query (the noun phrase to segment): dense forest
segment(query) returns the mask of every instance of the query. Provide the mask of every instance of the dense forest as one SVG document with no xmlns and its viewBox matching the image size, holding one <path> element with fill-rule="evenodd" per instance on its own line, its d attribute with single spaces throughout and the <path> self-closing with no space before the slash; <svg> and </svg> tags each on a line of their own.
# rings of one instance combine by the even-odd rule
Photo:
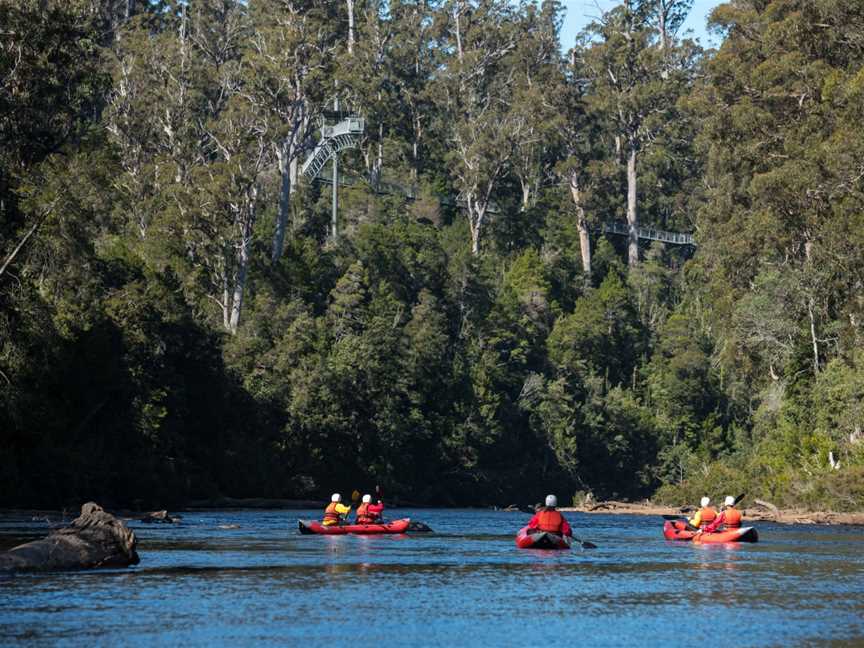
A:
<svg viewBox="0 0 864 648">
<path fill-rule="evenodd" d="M 677 502 L 743 491 L 787 505 L 859 508 L 864 491 L 864 3 L 841 0 L 732 0 L 714 9 L 710 25 L 720 45 L 708 51 L 680 30 L 693 0 L 628 0 L 594 20 L 575 43 L 560 43 L 562 3 L 494 0 L 0 0 L 0 506 L 57 506 L 92 498 L 114 505 L 168 506 L 215 496 L 316 497 L 378 484 L 404 500 L 444 504 L 531 502 L 550 490 L 562 497 L 651 497 Z M 339 157 L 338 219 L 331 219 L 330 163 L 314 181 L 300 173 L 327 123 L 362 117 L 365 129 Z M 696 245 L 672 245 L 639 237 L 638 226 L 693 233 Z"/>
</svg>

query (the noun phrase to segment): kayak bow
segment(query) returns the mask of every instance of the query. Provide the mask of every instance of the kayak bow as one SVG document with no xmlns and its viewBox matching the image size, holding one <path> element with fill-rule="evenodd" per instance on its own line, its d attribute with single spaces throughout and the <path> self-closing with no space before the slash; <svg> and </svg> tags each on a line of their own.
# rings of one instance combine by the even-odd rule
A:
<svg viewBox="0 0 864 648">
<path fill-rule="evenodd" d="M 535 529 L 530 529 L 526 526 L 519 531 L 516 537 L 516 547 L 523 548 L 550 549 L 571 549 L 572 540 L 569 536 L 546 532 Z"/>
</svg>

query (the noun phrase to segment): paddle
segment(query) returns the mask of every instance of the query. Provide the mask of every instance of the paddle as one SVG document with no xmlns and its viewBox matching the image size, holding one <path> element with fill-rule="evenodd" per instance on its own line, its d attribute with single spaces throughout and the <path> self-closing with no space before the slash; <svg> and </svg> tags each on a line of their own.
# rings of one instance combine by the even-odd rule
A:
<svg viewBox="0 0 864 648">
<path fill-rule="evenodd" d="M 351 505 L 355 508 L 361 496 L 360 492 L 356 488 L 351 495 Z M 343 519 L 343 523 L 347 523 L 349 521 L 350 509 L 349 512 L 345 513 Z"/>
<path fill-rule="evenodd" d="M 583 549 L 594 549 L 598 548 L 596 545 L 588 541 L 583 541 L 576 537 L 572 537 L 573 540 L 580 544 Z"/>
<path fill-rule="evenodd" d="M 669 515 L 663 514 L 662 518 L 669 521 L 681 520 L 685 520 L 689 519 L 685 516 L 679 515 Z"/>
</svg>

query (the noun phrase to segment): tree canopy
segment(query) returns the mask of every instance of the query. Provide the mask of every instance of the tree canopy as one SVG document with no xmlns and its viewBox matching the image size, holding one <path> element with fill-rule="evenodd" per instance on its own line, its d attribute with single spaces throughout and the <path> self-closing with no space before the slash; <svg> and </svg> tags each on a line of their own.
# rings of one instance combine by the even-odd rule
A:
<svg viewBox="0 0 864 648">
<path fill-rule="evenodd" d="M 711 51 L 678 33 L 692 0 L 626 0 L 596 19 L 568 52 L 560 50 L 561 3 L 484 0 L 349 0 L 328 3 L 262 0 L 0 0 L 0 503 L 37 506 L 106 497 L 128 505 L 170 505 L 218 495 L 308 497 L 380 484 L 404 500 L 448 504 L 536 501 L 544 493 L 676 500 L 743 490 L 783 503 L 850 508 L 864 495 L 864 252 L 864 6 L 839 0 L 732 0 L 715 8 L 710 23 L 723 42 Z M 347 116 L 363 117 L 366 127 L 353 148 L 340 152 L 339 214 L 331 224 L 329 175 L 307 178 L 299 170 L 322 137 L 322 127 Z M 639 237 L 639 227 L 695 233 L 696 246 L 669 245 Z"/>
</svg>

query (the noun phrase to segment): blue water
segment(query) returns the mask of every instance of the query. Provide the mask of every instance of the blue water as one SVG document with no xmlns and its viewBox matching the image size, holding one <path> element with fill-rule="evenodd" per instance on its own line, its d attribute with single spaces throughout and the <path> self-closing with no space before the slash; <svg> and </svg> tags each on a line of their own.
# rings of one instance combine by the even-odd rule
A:
<svg viewBox="0 0 864 648">
<path fill-rule="evenodd" d="M 296 530 L 296 519 L 313 517 L 318 511 L 188 511 L 178 526 L 129 523 L 139 537 L 140 566 L 120 570 L 0 576 L 0 645 L 297 645 L 306 641 L 339 646 L 394 644 L 432 646 L 618 646 L 715 644 L 719 646 L 864 645 L 864 534 L 861 527 L 788 526 L 760 523 L 758 544 L 698 546 L 663 541 L 659 517 L 567 514 L 578 536 L 598 544 L 599 549 L 561 552 L 516 549 L 513 538 L 527 514 L 469 510 L 393 510 L 389 517 L 409 516 L 428 523 L 437 533 L 409 536 L 300 536 Z M 7 549 L 18 538 L 42 537 L 48 523 L 7 516 L 0 518 L 0 540 Z"/>
</svg>

